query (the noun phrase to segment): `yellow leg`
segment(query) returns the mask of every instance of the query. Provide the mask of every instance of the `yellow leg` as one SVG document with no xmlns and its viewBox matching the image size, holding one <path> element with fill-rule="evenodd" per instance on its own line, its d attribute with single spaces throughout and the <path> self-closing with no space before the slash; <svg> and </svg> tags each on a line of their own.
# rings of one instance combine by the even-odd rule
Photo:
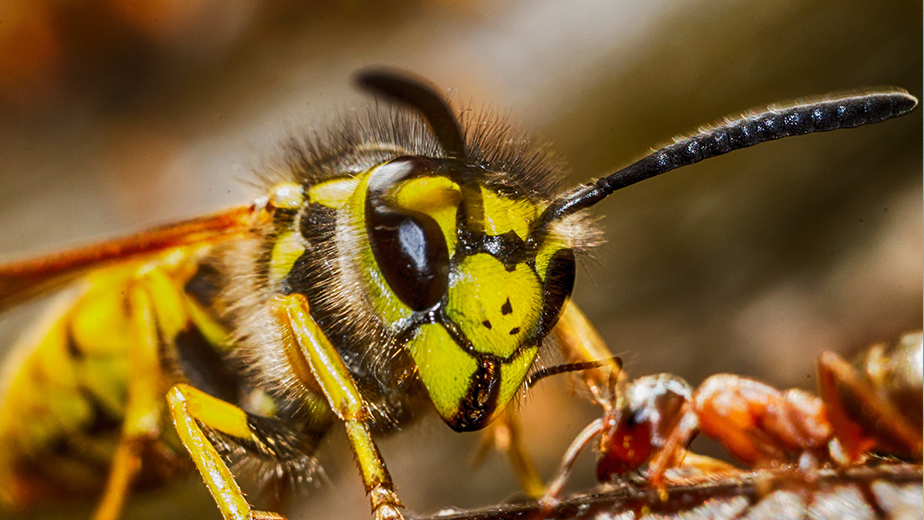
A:
<svg viewBox="0 0 924 520">
<path fill-rule="evenodd" d="M 144 444 L 156 440 L 160 434 L 162 405 L 160 388 L 161 382 L 158 357 L 158 328 L 154 301 L 147 289 L 147 284 L 161 282 L 162 273 L 153 272 L 131 284 L 127 296 L 130 324 L 129 366 L 126 408 L 119 444 L 116 449 L 102 498 L 94 515 L 94 520 L 114 520 L 119 519 L 132 484 L 141 466 L 141 452 Z"/>
<path fill-rule="evenodd" d="M 217 504 L 224 520 L 244 520 L 277 519 L 284 518 L 274 512 L 252 511 L 228 467 L 201 428 L 198 422 L 227 435 L 252 442 L 262 444 L 261 440 L 250 429 L 245 412 L 235 406 L 215 398 L 188 385 L 178 384 L 169 391 L 167 398 L 171 415 L 180 439 L 193 459 L 201 476 Z"/>
<path fill-rule="evenodd" d="M 567 362 L 580 362 L 610 360 L 613 356 L 593 326 L 573 301 L 568 301 L 558 322 L 552 332 Z M 608 410 L 614 401 L 616 385 L 626 378 L 615 360 L 599 368 L 582 371 L 579 375 L 588 387 L 595 401 Z"/>
<path fill-rule="evenodd" d="M 116 520 L 120 517 L 132 483 L 141 465 L 140 452 L 140 443 L 122 436 L 114 456 L 102 498 L 93 516 L 93 520 Z"/>
<path fill-rule="evenodd" d="M 319 384 L 331 408 L 345 424 L 348 437 L 356 457 L 376 520 L 390 520 L 401 519 L 400 504 L 388 471 L 366 424 L 368 416 L 363 399 L 348 370 L 336 350 L 310 316 L 307 301 L 303 295 L 294 294 L 279 299 L 279 310 L 278 315 L 286 326 L 292 331 L 299 353 L 307 363 L 314 380 Z"/>
<path fill-rule="evenodd" d="M 523 491 L 529 498 L 540 498 L 545 492 L 545 487 L 531 457 L 523 444 L 521 427 L 518 420 L 508 407 L 501 415 L 484 430 L 481 442 L 473 458 L 473 464 L 478 465 L 492 447 L 505 454 L 514 470 Z"/>
</svg>

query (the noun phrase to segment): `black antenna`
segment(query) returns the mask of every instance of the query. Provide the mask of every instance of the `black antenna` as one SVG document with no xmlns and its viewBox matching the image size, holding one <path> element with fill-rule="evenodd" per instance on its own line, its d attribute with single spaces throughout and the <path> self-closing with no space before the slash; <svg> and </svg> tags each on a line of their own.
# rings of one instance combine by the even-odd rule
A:
<svg viewBox="0 0 924 520">
<path fill-rule="evenodd" d="M 541 380 L 545 378 L 563 373 L 588 370 L 602 367 L 611 364 L 616 364 L 617 370 L 621 370 L 623 365 L 622 359 L 617 356 L 610 358 L 601 360 L 563 364 L 553 366 L 537 370 L 528 377 L 525 383 L 525 389 L 529 389 Z"/>
<path fill-rule="evenodd" d="M 467 154 L 463 134 L 454 114 L 444 98 L 437 94 L 435 89 L 422 80 L 416 78 L 409 73 L 391 69 L 376 68 L 359 71 L 356 76 L 356 82 L 360 87 L 374 95 L 382 96 L 414 108 L 424 117 L 448 157 L 466 160 Z"/>
<path fill-rule="evenodd" d="M 828 95 L 816 100 L 796 102 L 786 105 L 772 105 L 763 111 L 750 113 L 701 130 L 691 137 L 675 138 L 674 143 L 654 152 L 633 164 L 595 182 L 581 186 L 555 199 L 534 223 L 529 242 L 535 247 L 542 243 L 551 223 L 594 205 L 615 191 L 646 179 L 713 157 L 768 141 L 789 137 L 853 127 L 879 122 L 908 113 L 917 106 L 917 99 L 901 89 L 893 88 L 843 95 Z"/>
<path fill-rule="evenodd" d="M 464 135 L 452 110 L 444 98 L 437 93 L 435 89 L 426 82 L 405 71 L 383 68 L 373 68 L 360 71 L 356 76 L 356 83 L 368 92 L 408 106 L 417 110 L 428 124 L 447 156 L 463 163 L 461 167 L 448 168 L 448 172 L 451 179 L 459 185 L 466 203 L 465 208 L 465 223 L 470 232 L 477 234 L 484 234 L 484 208 L 478 178 L 480 174 L 476 167 L 466 164 L 468 159 Z"/>
</svg>

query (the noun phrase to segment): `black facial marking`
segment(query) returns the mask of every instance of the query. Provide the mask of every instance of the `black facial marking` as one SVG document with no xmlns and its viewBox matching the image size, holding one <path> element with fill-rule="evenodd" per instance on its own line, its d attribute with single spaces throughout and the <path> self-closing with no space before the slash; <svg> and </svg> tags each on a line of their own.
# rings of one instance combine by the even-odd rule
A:
<svg viewBox="0 0 924 520">
<path fill-rule="evenodd" d="M 565 302 L 572 292 L 575 279 L 575 268 L 576 264 L 574 253 L 571 249 L 562 249 L 553 254 L 546 270 L 545 283 L 543 289 L 543 305 L 540 323 L 543 336 L 549 333 L 557 322 Z"/>
<path fill-rule="evenodd" d="M 486 253 L 494 257 L 504 264 L 505 269 L 509 272 L 513 272 L 518 264 L 531 259 L 531 253 L 526 244 L 515 232 L 509 231 L 500 235 L 488 235 L 483 232 L 474 233 L 464 226 L 465 213 L 460 210 L 457 215 L 457 225 L 459 241 L 455 249 L 455 256 L 460 262 L 462 258 L 480 253 Z"/>
<path fill-rule="evenodd" d="M 512 313 L 512 305 L 508 297 L 507 299 L 501 308 L 502 315 L 508 315 Z"/>
<path fill-rule="evenodd" d="M 475 431 L 483 428 L 495 411 L 501 384 L 501 364 L 496 358 L 482 358 L 478 368 L 471 378 L 471 383 L 468 391 L 460 406 L 459 410 L 449 425 L 455 430 L 460 432 L 469 431 Z"/>
</svg>

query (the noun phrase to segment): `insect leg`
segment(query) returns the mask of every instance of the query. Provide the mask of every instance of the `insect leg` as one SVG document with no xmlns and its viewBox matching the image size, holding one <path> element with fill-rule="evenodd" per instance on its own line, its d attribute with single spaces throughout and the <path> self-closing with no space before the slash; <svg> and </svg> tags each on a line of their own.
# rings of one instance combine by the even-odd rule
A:
<svg viewBox="0 0 924 520">
<path fill-rule="evenodd" d="M 129 325 L 127 397 L 119 443 L 115 451 L 102 498 L 94 515 L 94 520 L 114 520 L 119 517 L 133 481 L 141 467 L 141 454 L 145 444 L 157 440 L 161 430 L 161 414 L 163 409 L 161 387 L 162 383 L 158 356 L 159 342 L 159 332 L 164 311 L 158 312 L 158 307 L 175 308 L 178 293 L 175 285 L 163 271 L 154 268 L 142 276 L 130 281 L 126 297 Z"/>
<path fill-rule="evenodd" d="M 700 421 L 697 413 L 693 408 L 693 403 L 689 401 L 684 404 L 675 427 L 671 431 L 670 435 L 665 439 L 664 443 L 649 464 L 648 479 L 649 484 L 659 489 L 659 494 L 664 498 L 664 476 L 668 469 L 680 466 L 687 454 L 687 448 L 700 429 Z"/>
<path fill-rule="evenodd" d="M 265 444 L 251 429 L 247 414 L 236 406 L 213 397 L 186 384 L 177 384 L 169 392 L 167 397 L 170 411 L 179 437 L 193 459 L 205 483 L 226 520 L 266 520 L 283 518 L 275 513 L 252 510 L 229 469 L 199 423 L 219 432 L 237 439 L 258 445 Z"/>
<path fill-rule="evenodd" d="M 667 469 L 681 463 L 680 455 L 699 430 L 720 442 L 732 455 L 746 464 L 759 466 L 790 461 L 792 455 L 817 455 L 826 448 L 831 436 L 831 428 L 826 418 L 822 401 L 817 397 L 800 390 L 781 391 L 758 381 L 730 374 L 717 374 L 704 381 L 685 405 L 680 420 L 651 464 L 649 478 L 653 484 L 659 483 Z"/>
<path fill-rule="evenodd" d="M 615 399 L 615 388 L 625 377 L 619 365 L 592 324 L 573 301 L 569 301 L 565 306 L 560 318 L 552 332 L 567 362 L 580 362 L 610 360 L 603 367 L 581 371 L 580 376 L 587 385 L 595 401 L 602 405 L 606 410 L 610 409 Z"/>
<path fill-rule="evenodd" d="M 141 446 L 137 440 L 127 438 L 123 436 L 120 440 L 112 461 L 108 478 L 105 485 L 105 489 L 102 497 L 93 516 L 93 520 L 115 520 L 120 517 L 131 485 L 141 465 Z"/>
<path fill-rule="evenodd" d="M 492 447 L 505 454 L 514 470 L 524 494 L 532 498 L 540 498 L 545 492 L 545 487 L 531 457 L 523 444 L 521 427 L 517 418 L 508 406 L 499 417 L 484 430 L 481 442 L 473 458 L 473 463 L 477 465 Z"/>
<path fill-rule="evenodd" d="M 300 354 L 309 366 L 312 376 L 320 386 L 332 410 L 345 424 L 348 437 L 360 468 L 367 493 L 370 497 L 373 512 L 377 520 L 396 519 L 403 518 L 399 510 L 400 504 L 394 486 L 366 422 L 369 416 L 363 398 L 339 354 L 310 316 L 307 300 L 302 294 L 292 294 L 279 299 L 279 317 L 287 321 Z"/>
<path fill-rule="evenodd" d="M 920 460 L 922 449 L 922 433 L 912 425 L 895 405 L 876 392 L 849 363 L 833 352 L 824 352 L 818 362 L 819 390 L 827 408 L 827 413 L 838 440 L 846 451 L 847 462 L 856 461 L 861 454 L 876 447 L 882 442 L 897 453 L 913 456 Z"/>
<path fill-rule="evenodd" d="M 558 475 L 553 482 L 551 482 L 545 494 L 541 499 L 542 507 L 544 511 L 549 511 L 558 505 L 558 500 L 570 474 L 579 454 L 597 437 L 604 431 L 605 427 L 604 419 L 600 418 L 593 421 L 577 436 L 568 448 L 561 464 Z"/>
</svg>

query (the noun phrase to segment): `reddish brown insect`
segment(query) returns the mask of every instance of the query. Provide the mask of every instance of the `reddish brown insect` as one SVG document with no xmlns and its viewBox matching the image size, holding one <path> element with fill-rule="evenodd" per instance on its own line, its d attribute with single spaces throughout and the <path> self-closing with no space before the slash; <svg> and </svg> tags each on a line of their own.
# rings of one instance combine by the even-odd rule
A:
<svg viewBox="0 0 924 520">
<path fill-rule="evenodd" d="M 906 334 L 894 343 L 873 345 L 852 366 L 836 354 L 827 351 L 818 361 L 821 398 L 799 389 L 782 391 L 755 380 L 731 374 L 712 375 L 695 390 L 678 376 L 659 374 L 634 380 L 619 392 L 614 405 L 605 405 L 606 413 L 583 430 L 567 450 L 559 477 L 553 482 L 543 501 L 547 509 L 555 504 L 578 453 L 598 436 L 601 455 L 597 469 L 598 478 L 604 482 L 619 478 L 648 464 L 647 485 L 663 488 L 667 470 L 682 466 L 707 472 L 726 467 L 724 463 L 687 453 L 687 446 L 700 431 L 720 442 L 734 457 L 751 467 L 770 467 L 797 462 L 801 470 L 808 471 L 830 462 L 842 467 L 859 462 L 872 453 L 884 453 L 920 462 L 922 447 L 922 333 Z"/>
</svg>

